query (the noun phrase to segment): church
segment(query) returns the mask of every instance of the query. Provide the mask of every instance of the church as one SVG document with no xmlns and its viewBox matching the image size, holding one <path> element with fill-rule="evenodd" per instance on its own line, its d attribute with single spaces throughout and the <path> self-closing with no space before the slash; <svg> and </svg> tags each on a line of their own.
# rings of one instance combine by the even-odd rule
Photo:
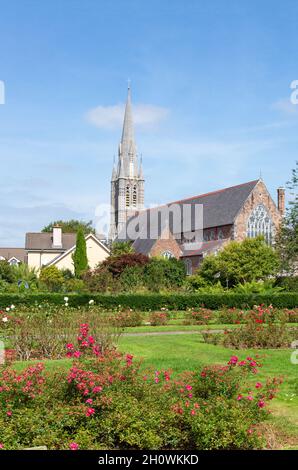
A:
<svg viewBox="0 0 298 470">
<path fill-rule="evenodd" d="M 185 263 L 188 274 L 192 274 L 200 264 L 206 254 L 215 253 L 231 240 L 240 241 L 247 237 L 255 237 L 262 234 L 268 244 L 272 244 L 285 210 L 285 190 L 281 187 L 277 189 L 277 203 L 273 200 L 262 178 L 225 188 L 198 195 L 185 199 L 168 203 L 161 206 L 148 209 L 144 208 L 144 190 L 145 182 L 143 173 L 142 162 L 138 157 L 134 131 L 131 97 L 131 91 L 129 86 L 124 118 L 122 136 L 118 151 L 118 160 L 117 165 L 113 165 L 111 184 L 111 213 L 109 237 L 110 242 L 116 239 L 121 240 L 132 240 L 135 251 L 150 256 L 176 257 L 182 259 Z M 200 217 L 193 217 L 197 209 L 199 209 Z M 191 214 L 186 221 L 185 213 Z"/>
</svg>

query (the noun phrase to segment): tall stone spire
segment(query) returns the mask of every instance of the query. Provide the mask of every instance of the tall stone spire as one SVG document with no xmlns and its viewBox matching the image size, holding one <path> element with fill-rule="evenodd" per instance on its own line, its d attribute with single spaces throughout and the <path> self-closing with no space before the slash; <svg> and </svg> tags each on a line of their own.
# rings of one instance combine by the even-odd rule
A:
<svg viewBox="0 0 298 470">
<path fill-rule="evenodd" d="M 109 238 L 112 242 L 125 226 L 128 219 L 138 211 L 143 209 L 144 205 L 144 180 L 142 168 L 142 162 L 139 167 L 138 161 L 137 148 L 135 140 L 132 110 L 131 95 L 131 88 L 129 84 L 127 95 L 121 140 L 118 149 L 118 161 L 117 170 L 113 170 L 111 184 L 111 217 Z"/>
</svg>

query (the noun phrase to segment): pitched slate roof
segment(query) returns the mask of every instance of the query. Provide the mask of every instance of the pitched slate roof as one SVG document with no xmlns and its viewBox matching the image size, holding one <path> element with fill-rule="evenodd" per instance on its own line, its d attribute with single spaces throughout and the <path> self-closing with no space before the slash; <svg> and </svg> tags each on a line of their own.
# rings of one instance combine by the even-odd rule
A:
<svg viewBox="0 0 298 470">
<path fill-rule="evenodd" d="M 184 249 L 182 256 L 183 257 L 199 256 L 205 254 L 205 253 L 209 253 L 216 250 L 221 248 L 222 246 L 223 245 L 229 241 L 229 239 L 223 239 L 219 240 L 214 240 L 206 242 L 203 242 L 199 249 L 193 250 L 188 250 Z"/>
<path fill-rule="evenodd" d="M 37 233 L 26 233 L 25 250 L 42 250 L 49 251 L 47 250 L 60 251 L 64 251 L 69 249 L 76 244 L 76 233 L 62 233 L 62 248 L 52 247 L 53 241 L 53 236 L 52 232 L 39 232 Z"/>
<path fill-rule="evenodd" d="M 135 240 L 132 246 L 137 253 L 142 253 L 140 254 L 148 255 L 155 244 L 156 243 L 156 239 L 141 239 L 139 238 Z"/>
<path fill-rule="evenodd" d="M 8 260 L 14 257 L 18 260 L 22 262 L 24 262 L 26 257 L 26 253 L 25 249 L 21 248 L 0 248 L 0 258 L 3 257 L 7 260 Z"/>
<path fill-rule="evenodd" d="M 152 231 L 152 232 L 160 234 L 163 229 L 160 225 L 160 222 L 157 222 L 156 218 L 150 217 L 154 212 L 173 205 L 176 204 L 180 206 L 184 205 L 191 205 L 194 214 L 194 208 L 196 204 L 203 205 L 203 229 L 208 228 L 228 225 L 232 225 L 235 218 L 259 180 L 254 180 L 249 182 L 200 195 L 195 196 L 181 200 L 171 202 L 167 204 L 149 209 L 146 210 L 139 213 L 140 216 L 147 217 L 147 233 L 149 238 L 149 226 L 151 231 L 157 223 L 158 223 L 158 230 Z M 167 222 L 172 233 L 176 234 L 173 228 L 173 223 L 170 217 L 170 221 Z M 194 225 L 198 221 L 192 220 L 192 231 L 199 227 Z M 119 239 L 125 239 L 125 234 L 120 234 Z M 135 215 L 130 220 L 136 217 Z"/>
</svg>

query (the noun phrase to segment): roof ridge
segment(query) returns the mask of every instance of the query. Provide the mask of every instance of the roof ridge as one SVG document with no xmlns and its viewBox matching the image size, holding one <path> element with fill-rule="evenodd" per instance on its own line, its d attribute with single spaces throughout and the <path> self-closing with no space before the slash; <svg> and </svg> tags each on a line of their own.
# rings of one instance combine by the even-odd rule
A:
<svg viewBox="0 0 298 470">
<path fill-rule="evenodd" d="M 214 194 L 220 193 L 230 189 L 238 188 L 239 187 L 248 185 L 254 183 L 256 183 L 260 180 L 259 179 L 253 180 L 252 180 L 248 182 L 239 184 L 237 185 L 231 186 L 217 190 L 193 196 L 187 198 L 181 199 L 167 203 L 161 204 L 157 206 L 150 208 L 145 209 L 141 211 L 140 212 L 140 213 L 153 210 L 162 207 L 168 206 L 172 204 L 179 203 L 186 201 L 188 201 L 199 198 L 208 196 Z"/>
</svg>

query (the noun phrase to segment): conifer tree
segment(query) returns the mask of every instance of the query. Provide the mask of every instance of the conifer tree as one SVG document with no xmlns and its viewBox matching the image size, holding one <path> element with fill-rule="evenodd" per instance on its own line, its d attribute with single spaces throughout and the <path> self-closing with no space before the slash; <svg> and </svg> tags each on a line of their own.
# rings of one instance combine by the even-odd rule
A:
<svg viewBox="0 0 298 470">
<path fill-rule="evenodd" d="M 88 262 L 86 246 L 86 242 L 84 234 L 83 229 L 80 227 L 77 232 L 76 243 L 76 248 L 73 257 L 75 275 L 78 279 L 88 268 Z"/>
</svg>

